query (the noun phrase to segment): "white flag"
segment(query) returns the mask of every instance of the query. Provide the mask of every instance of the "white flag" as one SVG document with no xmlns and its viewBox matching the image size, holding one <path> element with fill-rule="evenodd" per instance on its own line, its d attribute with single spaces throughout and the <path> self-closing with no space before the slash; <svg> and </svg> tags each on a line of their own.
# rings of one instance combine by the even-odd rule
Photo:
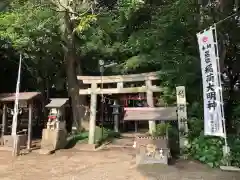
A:
<svg viewBox="0 0 240 180">
<path fill-rule="evenodd" d="M 12 133 L 10 133 L 14 136 L 17 135 L 17 124 L 18 118 L 19 102 L 19 93 L 20 87 L 21 71 L 22 59 L 22 55 L 20 54 L 19 66 L 18 73 L 16 88 L 15 99 L 14 107 L 14 111 L 12 125 Z"/>
<path fill-rule="evenodd" d="M 223 120 L 224 118 L 222 97 L 221 82 L 219 74 L 218 58 L 216 36 L 215 38 L 216 27 L 214 26 L 202 32 L 197 34 L 200 55 L 201 61 L 202 76 L 203 86 L 204 108 L 204 134 L 207 135 L 225 137 L 223 126 Z"/>
</svg>

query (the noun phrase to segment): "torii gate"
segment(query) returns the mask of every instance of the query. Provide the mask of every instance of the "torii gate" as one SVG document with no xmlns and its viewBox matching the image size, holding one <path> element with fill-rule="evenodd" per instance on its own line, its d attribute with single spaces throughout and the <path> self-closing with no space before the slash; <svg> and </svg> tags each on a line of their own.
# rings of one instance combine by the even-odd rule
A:
<svg viewBox="0 0 240 180">
<path fill-rule="evenodd" d="M 89 144 L 94 144 L 94 139 L 96 120 L 97 95 L 102 94 L 114 94 L 137 93 L 146 93 L 147 95 L 147 102 L 149 107 L 154 107 L 153 97 L 153 93 L 156 92 L 161 92 L 163 89 L 159 86 L 152 85 L 152 81 L 154 80 L 158 80 L 159 78 L 159 73 L 157 72 L 150 72 L 152 73 L 148 73 L 134 74 L 128 75 L 106 76 L 77 76 L 77 79 L 83 81 L 83 84 L 90 84 L 92 88 L 84 89 L 80 89 L 79 92 L 80 95 L 91 95 L 90 114 L 89 140 Z M 124 87 L 124 83 L 129 82 L 138 82 L 140 81 L 145 82 L 145 85 L 140 87 Z M 115 83 L 117 84 L 117 88 L 112 88 L 104 89 L 98 88 L 98 84 L 102 84 L 100 83 Z M 154 132 L 156 128 L 156 126 L 155 121 L 149 121 L 149 129 L 150 133 Z"/>
</svg>

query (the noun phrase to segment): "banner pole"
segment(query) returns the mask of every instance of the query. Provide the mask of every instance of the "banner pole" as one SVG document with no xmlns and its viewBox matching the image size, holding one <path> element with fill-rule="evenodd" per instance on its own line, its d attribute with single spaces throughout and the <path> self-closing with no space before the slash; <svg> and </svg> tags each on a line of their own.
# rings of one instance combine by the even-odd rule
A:
<svg viewBox="0 0 240 180">
<path fill-rule="evenodd" d="M 15 99 L 14 108 L 14 112 L 12 124 L 12 130 L 11 134 L 13 139 L 13 149 L 12 154 L 13 156 L 18 155 L 20 148 L 19 150 L 18 142 L 17 129 L 18 113 L 19 96 L 20 86 L 21 72 L 22 58 L 22 54 L 20 54 L 19 63 L 18 75 L 17 79 L 16 88 Z"/>
<path fill-rule="evenodd" d="M 220 61 L 218 45 L 217 32 L 216 24 L 212 25 L 214 26 L 215 30 L 214 34 L 216 42 L 215 41 L 216 46 L 216 50 L 217 64 L 218 71 L 219 85 L 220 101 L 221 105 L 222 117 L 221 117 L 222 119 L 224 135 L 224 143 L 223 152 L 223 156 L 226 157 L 229 155 L 230 151 L 230 150 L 228 146 L 227 137 L 226 127 L 226 123 L 224 109 L 223 93 L 222 86 L 221 76 L 220 65 Z M 230 162 L 227 162 L 227 164 L 228 166 Z"/>
</svg>

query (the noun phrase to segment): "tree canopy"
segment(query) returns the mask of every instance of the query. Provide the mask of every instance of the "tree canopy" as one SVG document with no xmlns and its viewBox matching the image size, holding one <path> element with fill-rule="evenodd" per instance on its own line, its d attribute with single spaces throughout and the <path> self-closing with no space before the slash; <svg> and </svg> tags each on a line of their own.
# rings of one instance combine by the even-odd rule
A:
<svg viewBox="0 0 240 180">
<path fill-rule="evenodd" d="M 225 107 L 228 130 L 235 133 L 240 130 L 237 110 L 239 106 L 238 98 L 239 86 L 239 38 L 238 34 L 239 28 L 238 1 L 224 0 L 220 1 L 196 0 L 131 0 L 101 1 L 80 0 L 76 1 L 68 0 L 19 0 L 15 1 L 0 1 L 0 81 L 6 86 L 1 86 L 0 92 L 14 91 L 19 53 L 23 54 L 23 78 L 21 86 L 21 90 L 39 90 L 48 95 L 53 87 L 60 91 L 66 91 L 73 101 L 72 105 L 76 107 L 85 101 L 78 98 L 78 89 L 83 84 L 76 80 L 77 75 L 99 75 L 98 60 L 102 59 L 108 62 L 114 62 L 118 65 L 107 70 L 105 74 L 125 74 L 157 71 L 161 72 L 160 78 L 162 86 L 166 87 L 163 96 L 167 102 L 175 98 L 175 86 L 180 85 L 186 86 L 188 101 L 190 105 L 190 115 L 202 118 L 201 107 L 202 95 L 201 68 L 196 37 L 196 33 L 229 16 L 232 17 L 217 25 L 218 31 L 221 66 L 224 88 Z M 75 109 L 74 118 L 78 119 L 78 109 Z"/>
</svg>

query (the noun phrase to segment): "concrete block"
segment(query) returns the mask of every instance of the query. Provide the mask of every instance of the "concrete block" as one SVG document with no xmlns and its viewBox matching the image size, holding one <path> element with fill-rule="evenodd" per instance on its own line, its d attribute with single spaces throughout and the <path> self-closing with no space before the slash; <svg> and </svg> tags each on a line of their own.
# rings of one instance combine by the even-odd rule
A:
<svg viewBox="0 0 240 180">
<path fill-rule="evenodd" d="M 51 151 L 54 150 L 65 148 L 65 147 L 67 143 L 67 132 L 64 130 L 59 130 L 43 129 L 42 135 L 41 146 L 42 149 L 47 149 Z"/>
<path fill-rule="evenodd" d="M 11 135 L 4 135 L 3 138 L 3 145 L 7 147 L 11 147 L 12 148 L 13 146 L 13 141 L 14 143 L 13 138 Z M 18 141 L 20 147 L 22 146 L 26 146 L 27 142 L 27 135 L 23 134 L 25 135 L 17 135 Z"/>
<path fill-rule="evenodd" d="M 168 165 L 169 161 L 168 163 L 169 157 L 169 149 L 165 148 L 167 149 L 162 149 L 162 155 L 159 150 L 157 150 L 153 153 L 149 154 L 146 150 L 146 149 L 142 147 L 138 151 L 137 149 L 136 156 L 136 163 L 137 165 L 144 164 L 163 164 Z"/>
</svg>

